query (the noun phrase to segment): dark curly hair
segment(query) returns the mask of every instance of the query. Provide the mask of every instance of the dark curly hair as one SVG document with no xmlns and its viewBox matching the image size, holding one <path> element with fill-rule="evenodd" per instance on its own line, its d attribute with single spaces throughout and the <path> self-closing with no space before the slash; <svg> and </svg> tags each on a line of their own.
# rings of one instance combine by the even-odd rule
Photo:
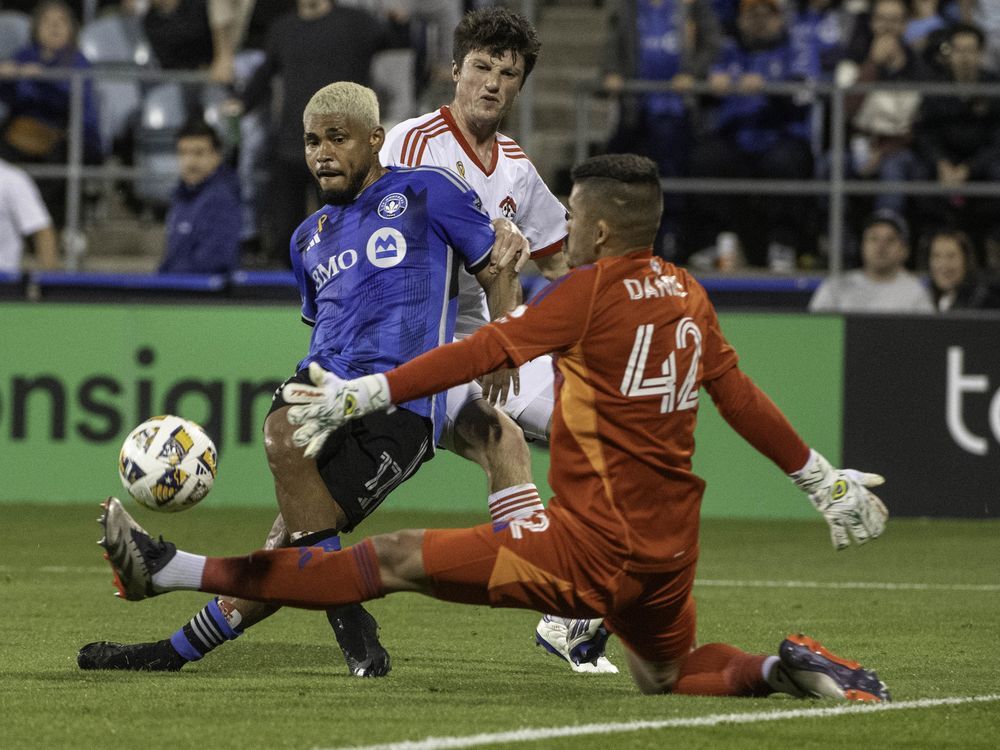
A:
<svg viewBox="0 0 1000 750">
<path fill-rule="evenodd" d="M 516 57 L 520 56 L 524 62 L 524 78 L 522 82 L 526 81 L 536 62 L 541 46 L 535 29 L 528 19 L 501 7 L 489 7 L 467 13 L 455 29 L 453 40 L 453 62 L 460 67 L 470 51 L 480 49 L 498 57 L 509 51 Z"/>
</svg>

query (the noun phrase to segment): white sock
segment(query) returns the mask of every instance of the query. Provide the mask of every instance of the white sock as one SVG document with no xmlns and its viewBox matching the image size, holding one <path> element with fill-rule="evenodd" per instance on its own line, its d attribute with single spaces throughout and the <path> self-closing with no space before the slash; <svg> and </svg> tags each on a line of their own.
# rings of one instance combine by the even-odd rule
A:
<svg viewBox="0 0 1000 750">
<path fill-rule="evenodd" d="M 761 672 L 762 678 L 769 683 L 769 675 L 771 670 L 779 660 L 779 657 L 773 655 L 766 658 L 761 667 Z"/>
<path fill-rule="evenodd" d="M 495 522 L 509 521 L 516 518 L 529 516 L 540 511 L 544 511 L 537 488 L 532 482 L 509 487 L 496 492 L 489 495 L 488 500 L 491 519 Z"/>
<path fill-rule="evenodd" d="M 203 571 L 207 560 L 206 556 L 196 555 L 178 550 L 173 558 L 159 571 L 152 576 L 152 582 L 155 588 L 162 591 L 175 590 L 199 590 L 201 585 Z"/>
</svg>

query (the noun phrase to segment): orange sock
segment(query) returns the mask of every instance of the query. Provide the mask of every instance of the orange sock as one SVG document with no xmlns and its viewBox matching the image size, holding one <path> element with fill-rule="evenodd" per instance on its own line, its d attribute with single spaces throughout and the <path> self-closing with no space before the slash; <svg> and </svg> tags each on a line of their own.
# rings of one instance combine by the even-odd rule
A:
<svg viewBox="0 0 1000 750">
<path fill-rule="evenodd" d="M 698 647 L 684 659 L 673 692 L 679 694 L 721 696 L 763 696 L 774 692 L 763 677 L 762 668 L 767 656 L 749 654 L 727 644 L 713 643 Z"/>
<path fill-rule="evenodd" d="M 319 609 L 377 598 L 384 596 L 377 556 L 371 541 L 367 539 L 342 551 L 328 551 L 321 547 L 305 547 L 258 551 L 242 557 L 207 558 L 200 585 L 202 591 L 267 602 Z"/>
</svg>

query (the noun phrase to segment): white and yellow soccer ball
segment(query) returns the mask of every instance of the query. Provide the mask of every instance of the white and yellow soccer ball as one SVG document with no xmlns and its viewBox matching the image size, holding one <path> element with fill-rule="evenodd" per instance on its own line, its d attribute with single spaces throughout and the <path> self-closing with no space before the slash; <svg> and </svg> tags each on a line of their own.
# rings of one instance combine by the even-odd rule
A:
<svg viewBox="0 0 1000 750">
<path fill-rule="evenodd" d="M 132 430 L 123 443 L 119 457 L 119 474 L 124 487 L 135 500 L 149 509 L 160 512 L 178 512 L 191 507 L 203 499 L 212 488 L 217 471 L 217 451 L 213 441 L 197 423 L 177 416 L 163 415 L 150 418 Z"/>
</svg>

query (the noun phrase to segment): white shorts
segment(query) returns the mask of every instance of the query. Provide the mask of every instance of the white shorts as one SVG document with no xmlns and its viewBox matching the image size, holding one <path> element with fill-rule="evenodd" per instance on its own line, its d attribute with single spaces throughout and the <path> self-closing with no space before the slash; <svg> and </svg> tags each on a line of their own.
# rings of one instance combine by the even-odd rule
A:
<svg viewBox="0 0 1000 750">
<path fill-rule="evenodd" d="M 501 409 L 519 424 L 528 440 L 548 441 L 548 430 L 554 404 L 553 381 L 553 364 L 550 356 L 544 355 L 521 365 L 520 370 L 520 393 L 516 396 L 511 395 Z M 441 446 L 449 450 L 454 450 L 454 423 L 461 410 L 470 402 L 483 396 L 481 387 L 476 381 L 451 388 L 447 393 L 446 417 L 440 441 Z"/>
</svg>

